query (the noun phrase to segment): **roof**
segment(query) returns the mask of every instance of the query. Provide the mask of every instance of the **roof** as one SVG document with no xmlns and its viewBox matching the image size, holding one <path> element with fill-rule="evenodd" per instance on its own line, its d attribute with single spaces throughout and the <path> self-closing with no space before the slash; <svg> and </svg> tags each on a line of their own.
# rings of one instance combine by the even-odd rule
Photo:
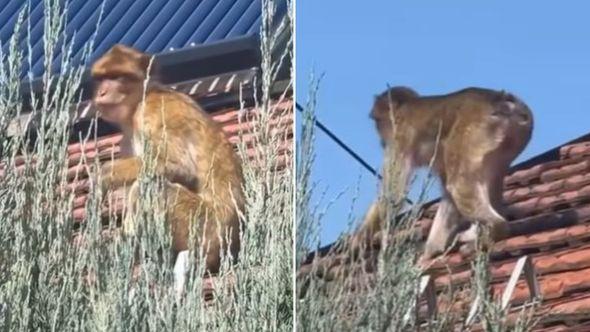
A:
<svg viewBox="0 0 590 332">
<path fill-rule="evenodd" d="M 588 332 L 590 324 L 590 230 L 590 133 L 514 167 L 504 181 L 504 200 L 507 207 L 507 215 L 513 236 L 495 244 L 491 256 L 492 287 L 497 295 L 503 292 L 517 260 L 524 255 L 530 255 L 537 272 L 543 301 L 540 311 L 543 316 L 540 331 L 562 331 L 566 323 L 568 332 L 574 328 Z M 456 286 L 464 285 L 470 282 L 471 274 L 470 267 L 471 259 L 455 252 L 435 263 L 426 273 L 435 278 L 435 286 L 440 293 L 449 282 Z M 425 208 L 420 218 L 415 224 L 416 232 L 424 242 L 429 231 L 438 204 L 436 201 Z M 350 260 L 327 256 L 325 247 L 316 257 L 315 263 L 327 266 L 325 272 L 345 269 Z M 529 291 L 525 281 L 519 280 L 510 302 L 517 305 L 528 299 Z M 457 304 L 456 310 L 467 312 L 471 303 L 465 299 Z M 309 270 L 311 265 L 309 259 L 301 268 L 302 273 Z"/>
<path fill-rule="evenodd" d="M 79 62 L 82 56 L 82 46 L 95 35 L 95 46 L 89 61 L 93 61 L 116 43 L 124 43 L 151 54 L 155 54 L 233 40 L 248 36 L 257 36 L 261 26 L 261 12 L 262 6 L 260 0 L 224 0 L 178 1 L 155 0 L 151 1 L 113 0 L 104 1 L 101 24 L 97 30 L 103 0 L 72 0 L 67 3 L 66 12 L 67 23 L 65 30 L 67 36 L 75 36 L 73 47 L 74 63 Z M 4 52 L 9 47 L 7 42 L 12 34 L 19 14 L 26 4 L 30 3 L 29 18 L 23 25 L 30 24 L 30 38 L 32 49 L 32 77 L 39 77 L 43 72 L 43 41 L 44 5 L 42 0 L 6 0 L 0 10 L 0 40 Z M 286 1 L 278 1 L 277 15 L 283 15 L 286 11 Z M 59 69 L 59 60 L 55 60 L 52 69 Z M 23 40 L 21 47 L 27 45 Z M 55 54 L 57 59 L 62 54 Z"/>
</svg>

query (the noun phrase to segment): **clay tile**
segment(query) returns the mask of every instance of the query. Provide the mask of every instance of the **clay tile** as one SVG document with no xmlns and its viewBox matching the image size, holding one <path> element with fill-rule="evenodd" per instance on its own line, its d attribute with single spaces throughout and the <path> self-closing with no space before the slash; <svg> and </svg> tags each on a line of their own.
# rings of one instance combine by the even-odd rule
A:
<svg viewBox="0 0 590 332">
<path fill-rule="evenodd" d="M 590 155 L 590 142 L 580 142 L 582 143 L 578 143 L 567 145 L 566 145 L 560 148 L 560 156 L 563 158 L 569 158 L 587 155 Z"/>
</svg>

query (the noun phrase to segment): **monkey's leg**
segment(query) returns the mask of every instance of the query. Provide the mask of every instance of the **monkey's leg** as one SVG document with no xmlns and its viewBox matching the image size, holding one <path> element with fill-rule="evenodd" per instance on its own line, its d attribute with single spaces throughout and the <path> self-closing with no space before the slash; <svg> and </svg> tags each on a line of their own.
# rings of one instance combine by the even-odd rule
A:
<svg viewBox="0 0 590 332">
<path fill-rule="evenodd" d="M 409 156 L 401 152 L 397 151 L 393 148 L 389 148 L 385 154 L 383 172 L 383 176 L 381 188 L 381 196 L 388 202 L 392 202 L 396 205 L 402 205 L 407 195 L 407 189 L 415 168 L 415 161 Z"/>
<path fill-rule="evenodd" d="M 503 197 L 504 189 L 504 178 L 511 162 L 519 151 L 504 151 L 500 148 L 485 156 L 483 164 L 484 174 L 483 182 L 480 185 L 480 199 L 482 203 L 489 207 L 490 212 L 498 222 L 494 223 L 490 231 L 490 235 L 494 241 L 502 240 L 510 235 L 508 224 L 502 212 L 504 211 Z"/>
<path fill-rule="evenodd" d="M 384 215 L 382 214 L 381 201 L 377 200 L 371 204 L 360 227 L 356 231 L 349 239 L 349 242 L 345 244 L 352 250 L 355 255 L 372 246 L 376 235 L 384 229 Z"/>
<path fill-rule="evenodd" d="M 491 234 L 495 241 L 501 240 L 509 237 L 510 233 L 509 225 L 504 216 L 505 208 L 503 203 L 504 183 L 504 179 L 505 173 L 500 170 L 504 169 L 508 169 L 509 163 L 504 164 L 506 165 L 502 165 L 496 170 L 492 169 L 492 174 L 487 178 L 491 179 L 487 182 L 487 187 L 489 192 L 490 206 L 501 219 L 501 222 L 495 224 L 491 232 Z"/>
<path fill-rule="evenodd" d="M 352 247 L 357 249 L 372 241 L 376 233 L 383 231 L 387 219 L 391 218 L 390 214 L 397 213 L 397 209 L 404 203 L 407 185 L 413 171 L 414 163 L 412 159 L 407 157 L 403 158 L 393 150 L 389 148 L 385 154 L 383 178 L 381 188 L 381 197 L 370 206 L 360 227 L 352 239 Z M 398 162 L 394 160 L 401 160 L 403 162 Z M 400 158 L 396 159 L 396 156 L 400 156 Z"/>
<path fill-rule="evenodd" d="M 191 240 L 196 245 L 195 249 L 197 256 L 202 253 L 205 259 L 205 266 L 208 271 L 217 272 L 220 264 L 220 252 L 227 244 L 227 236 L 230 236 L 232 255 L 236 255 L 239 248 L 239 221 L 236 217 L 234 221 L 231 214 L 205 201 L 198 195 L 178 184 L 166 182 L 162 193 L 165 198 L 165 207 L 172 239 L 171 248 L 175 256 L 180 252 L 189 250 Z M 135 236 L 142 226 L 137 224 L 136 209 L 138 198 L 138 184 L 134 183 L 129 190 L 127 209 L 123 222 L 123 233 L 127 236 Z M 194 239 L 190 239 L 191 229 L 194 224 Z"/>
<path fill-rule="evenodd" d="M 172 235 L 172 248 L 175 253 L 190 249 L 191 243 L 195 245 L 196 254 L 204 256 L 206 270 L 212 273 L 218 272 L 221 262 L 221 252 L 229 249 L 231 256 L 236 258 L 239 250 L 239 235 L 240 229 L 239 218 L 233 206 L 225 206 L 206 200 L 200 195 L 196 194 L 179 184 L 168 183 L 166 189 L 168 221 Z M 194 238 L 190 238 L 191 230 Z"/>
<path fill-rule="evenodd" d="M 126 204 L 123 218 L 122 225 L 123 234 L 127 236 L 135 236 L 137 230 L 136 219 L 137 207 L 139 191 L 139 184 L 135 181 L 128 190 L 127 195 Z"/>
<path fill-rule="evenodd" d="M 440 203 L 433 221 L 425 246 L 424 253 L 424 258 L 429 259 L 445 251 L 456 234 L 459 227 L 461 218 L 456 207 L 450 197 L 443 197 Z"/>
<path fill-rule="evenodd" d="M 189 270 L 189 251 L 185 250 L 178 253 L 175 264 L 174 268 L 175 282 L 176 300 L 180 301 L 184 292 L 187 277 Z"/>
<path fill-rule="evenodd" d="M 485 180 L 485 172 L 475 172 L 470 174 L 466 172 L 449 180 L 447 187 L 461 215 L 472 222 L 478 221 L 490 230 L 490 234 L 493 240 L 497 241 L 503 238 L 507 230 L 506 220 L 499 214 L 493 206 L 490 197 L 489 183 Z M 461 240 L 468 241 L 472 240 L 468 234 L 473 234 L 473 232 L 468 232 L 467 234 L 460 237 Z"/>
<path fill-rule="evenodd" d="M 367 242 L 371 240 L 372 235 L 376 233 L 382 229 L 382 220 L 379 207 L 379 202 L 377 201 L 371 204 L 359 229 L 356 237 L 355 242 L 361 241 L 362 242 Z M 360 245 L 360 243 L 356 243 L 355 245 Z"/>
<path fill-rule="evenodd" d="M 478 229 L 479 227 L 477 223 L 473 222 L 472 221 L 469 228 L 458 235 L 457 239 L 459 243 L 474 243 L 478 235 L 479 230 Z"/>
</svg>

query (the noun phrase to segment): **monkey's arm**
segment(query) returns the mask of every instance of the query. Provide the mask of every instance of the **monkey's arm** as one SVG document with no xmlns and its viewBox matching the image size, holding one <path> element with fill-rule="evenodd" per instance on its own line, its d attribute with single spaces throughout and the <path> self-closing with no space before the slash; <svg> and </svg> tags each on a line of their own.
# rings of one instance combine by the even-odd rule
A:
<svg viewBox="0 0 590 332">
<path fill-rule="evenodd" d="M 357 230 L 352 236 L 350 246 L 356 250 L 363 248 L 371 244 L 376 233 L 382 230 L 382 226 L 383 220 L 380 213 L 381 211 L 380 204 L 379 200 L 372 203 L 372 204 L 366 214 L 362 223 Z"/>
<path fill-rule="evenodd" d="M 380 208 L 380 203 L 376 200 L 370 207 L 366 214 L 363 222 L 361 226 L 361 230 L 368 231 L 371 235 L 382 229 L 382 218 Z"/>
<path fill-rule="evenodd" d="M 139 176 L 142 166 L 142 161 L 140 157 L 128 157 L 108 162 L 101 166 L 101 178 L 100 185 L 103 192 L 125 186 L 130 187 Z M 196 179 L 188 173 L 182 169 L 182 164 L 161 157 L 156 159 L 155 164 L 156 165 L 155 172 L 157 175 L 162 176 L 170 182 L 183 184 L 187 188 L 192 189 L 196 187 Z"/>
<path fill-rule="evenodd" d="M 102 175 L 100 184 L 103 191 L 105 191 L 126 185 L 126 186 L 130 186 L 137 178 L 142 166 L 142 163 L 140 159 L 136 157 L 130 157 L 116 160 L 106 163 L 101 168 L 101 173 Z"/>
</svg>

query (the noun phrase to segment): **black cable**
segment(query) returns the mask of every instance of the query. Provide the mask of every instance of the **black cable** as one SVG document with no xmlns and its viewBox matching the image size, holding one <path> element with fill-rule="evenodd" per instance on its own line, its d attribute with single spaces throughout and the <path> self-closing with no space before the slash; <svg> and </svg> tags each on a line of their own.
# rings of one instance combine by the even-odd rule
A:
<svg viewBox="0 0 590 332">
<path fill-rule="evenodd" d="M 371 166 L 364 160 L 355 152 L 343 142 L 325 126 L 318 120 L 314 117 L 314 124 L 348 153 L 363 166 L 371 173 L 375 176 L 381 180 L 382 176 Z M 296 103 L 296 107 L 298 111 L 303 112 L 304 110 L 302 106 L 298 103 Z"/>
<path fill-rule="evenodd" d="M 321 130 L 337 144 L 347 152 L 357 161 L 363 166 L 371 173 L 375 176 L 380 180 L 382 180 L 382 176 L 371 166 L 355 152 L 342 141 L 324 125 L 316 118 L 314 117 L 313 121 L 316 126 Z M 303 112 L 304 110 L 300 104 L 296 102 L 296 107 L 298 111 Z M 406 197 L 405 201 L 410 204 L 413 204 L 412 200 Z"/>
</svg>

